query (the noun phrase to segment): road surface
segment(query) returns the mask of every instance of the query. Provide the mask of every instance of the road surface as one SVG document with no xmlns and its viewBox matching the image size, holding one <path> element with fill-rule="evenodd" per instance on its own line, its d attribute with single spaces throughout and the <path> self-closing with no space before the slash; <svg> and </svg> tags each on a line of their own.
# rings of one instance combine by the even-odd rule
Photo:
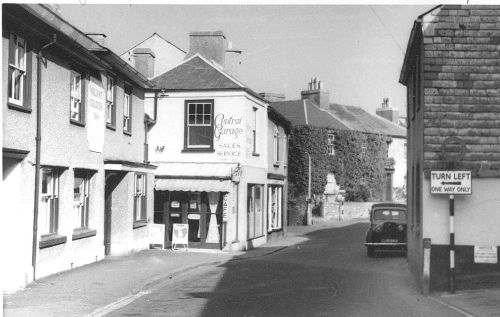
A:
<svg viewBox="0 0 500 317">
<path fill-rule="evenodd" d="M 462 314 L 427 297 L 420 294 L 408 270 L 406 259 L 403 255 L 396 253 L 381 254 L 374 258 L 367 258 L 363 241 L 368 223 L 357 223 L 346 227 L 322 229 L 307 233 L 307 241 L 287 248 L 279 252 L 251 259 L 238 259 L 216 266 L 205 266 L 168 280 L 163 281 L 150 291 L 146 291 L 134 301 L 108 315 L 110 316 L 385 316 L 463 316 Z"/>
</svg>

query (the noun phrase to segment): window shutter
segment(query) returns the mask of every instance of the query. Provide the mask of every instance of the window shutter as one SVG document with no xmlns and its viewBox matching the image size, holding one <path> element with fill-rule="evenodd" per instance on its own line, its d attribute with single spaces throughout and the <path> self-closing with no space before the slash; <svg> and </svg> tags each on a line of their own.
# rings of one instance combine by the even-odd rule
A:
<svg viewBox="0 0 500 317">
<path fill-rule="evenodd" d="M 146 214 L 147 214 L 146 210 L 147 204 L 146 206 L 147 200 L 147 181 L 145 173 L 143 176 L 143 194 L 141 197 L 141 220 L 145 220 L 146 218 Z"/>
<path fill-rule="evenodd" d="M 130 94 L 128 107 L 129 109 L 129 132 L 132 133 L 132 117 L 133 119 L 132 110 L 132 95 L 133 97 L 132 92 L 130 88 Z"/>
<path fill-rule="evenodd" d="M 31 102 L 32 80 L 32 63 L 33 55 L 32 51 L 28 51 L 28 46 L 26 43 L 26 72 L 24 88 L 24 97 L 23 95 L 24 104 L 23 106 L 31 108 Z"/>
</svg>

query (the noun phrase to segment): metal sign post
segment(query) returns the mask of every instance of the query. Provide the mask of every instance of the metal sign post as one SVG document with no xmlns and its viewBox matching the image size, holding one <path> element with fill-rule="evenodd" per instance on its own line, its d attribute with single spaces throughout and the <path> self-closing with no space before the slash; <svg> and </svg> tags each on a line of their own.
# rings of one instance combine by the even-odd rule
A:
<svg viewBox="0 0 500 317">
<path fill-rule="evenodd" d="M 449 265 L 450 263 L 449 274 L 449 290 L 452 295 L 455 291 L 455 240 L 454 233 L 455 229 L 454 220 L 454 195 L 449 195 L 449 214 L 450 248 L 450 258 Z"/>
<path fill-rule="evenodd" d="M 454 209 L 455 206 L 454 201 L 455 195 L 468 195 L 472 194 L 472 182 L 471 171 L 431 171 L 431 194 L 445 194 L 449 195 L 449 258 L 450 256 L 449 265 L 449 291 L 452 295 L 455 291 L 455 232 Z"/>
</svg>

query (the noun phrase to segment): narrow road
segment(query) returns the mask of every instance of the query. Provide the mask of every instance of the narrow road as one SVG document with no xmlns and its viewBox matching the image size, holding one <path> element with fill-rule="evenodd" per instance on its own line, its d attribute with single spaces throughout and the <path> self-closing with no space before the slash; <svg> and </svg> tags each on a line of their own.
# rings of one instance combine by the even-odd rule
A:
<svg viewBox="0 0 500 317">
<path fill-rule="evenodd" d="M 420 294 L 407 268 L 406 258 L 400 254 L 394 253 L 382 254 L 374 258 L 368 258 L 362 242 L 368 223 L 358 223 L 347 227 L 322 229 L 307 234 L 308 241 L 290 247 L 277 253 L 251 259 L 240 260 L 236 259 L 219 266 L 203 267 L 171 280 L 165 281 L 152 292 L 139 298 L 126 306 L 110 314 L 110 316 L 385 316 L 462 316 L 462 315 Z"/>
</svg>

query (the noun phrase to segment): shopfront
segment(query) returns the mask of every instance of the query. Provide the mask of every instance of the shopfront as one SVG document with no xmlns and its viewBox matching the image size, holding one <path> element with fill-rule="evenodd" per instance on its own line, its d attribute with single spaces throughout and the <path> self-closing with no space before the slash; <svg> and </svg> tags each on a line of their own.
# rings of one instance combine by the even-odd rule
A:
<svg viewBox="0 0 500 317">
<path fill-rule="evenodd" d="M 229 219 L 229 210 L 233 209 L 234 201 L 232 197 L 235 188 L 231 179 L 232 171 L 236 164 L 188 163 L 173 163 L 168 165 L 161 166 L 159 172 L 164 175 L 157 175 L 155 182 L 155 206 L 154 223 L 165 225 L 165 247 L 171 247 L 173 224 L 188 224 L 188 236 L 189 248 L 223 249 L 228 241 L 228 224 L 233 223 Z"/>
<path fill-rule="evenodd" d="M 155 196 L 159 201 L 155 204 L 163 204 L 163 212 L 155 212 L 155 223 L 165 224 L 166 230 L 166 241 L 165 245 L 169 247 L 169 242 L 172 241 L 172 232 L 173 224 L 179 223 L 188 225 L 189 230 L 188 234 L 189 248 L 206 248 L 221 249 L 224 247 L 225 235 L 224 202 L 228 194 L 227 192 L 195 191 L 166 191 L 160 192 Z"/>
</svg>

